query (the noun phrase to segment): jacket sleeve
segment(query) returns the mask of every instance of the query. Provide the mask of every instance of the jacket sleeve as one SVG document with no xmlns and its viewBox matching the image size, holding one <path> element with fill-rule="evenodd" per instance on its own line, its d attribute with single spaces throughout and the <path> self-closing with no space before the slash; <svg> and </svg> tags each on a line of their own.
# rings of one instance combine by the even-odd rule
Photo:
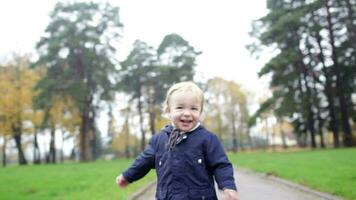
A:
<svg viewBox="0 0 356 200">
<path fill-rule="evenodd" d="M 157 138 L 155 134 L 150 141 L 148 146 L 146 147 L 144 151 L 140 153 L 140 154 L 135 160 L 133 164 L 124 172 L 123 173 L 124 178 L 130 183 L 135 181 L 145 176 L 150 170 L 154 168 L 155 164 L 155 145 Z"/>
<path fill-rule="evenodd" d="M 233 172 L 233 168 L 231 163 L 228 159 L 226 154 L 220 142 L 216 136 L 216 135 L 212 134 L 209 138 L 205 147 L 206 151 L 206 158 L 209 169 L 213 172 L 215 179 L 220 190 L 225 189 L 232 189 L 236 190 L 235 180 L 234 179 Z"/>
</svg>

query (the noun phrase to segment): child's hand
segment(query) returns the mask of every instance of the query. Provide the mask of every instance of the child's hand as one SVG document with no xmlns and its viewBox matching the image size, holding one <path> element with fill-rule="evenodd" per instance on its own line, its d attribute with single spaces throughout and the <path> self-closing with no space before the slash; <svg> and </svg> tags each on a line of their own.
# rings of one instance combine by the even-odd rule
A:
<svg viewBox="0 0 356 200">
<path fill-rule="evenodd" d="M 116 178 L 116 183 L 118 186 L 119 187 L 123 188 L 127 186 L 129 183 L 124 177 L 122 174 L 120 175 Z"/>
<path fill-rule="evenodd" d="M 230 189 L 224 189 L 223 194 L 224 192 L 224 198 L 222 199 L 227 200 L 239 200 L 237 191 Z"/>
</svg>

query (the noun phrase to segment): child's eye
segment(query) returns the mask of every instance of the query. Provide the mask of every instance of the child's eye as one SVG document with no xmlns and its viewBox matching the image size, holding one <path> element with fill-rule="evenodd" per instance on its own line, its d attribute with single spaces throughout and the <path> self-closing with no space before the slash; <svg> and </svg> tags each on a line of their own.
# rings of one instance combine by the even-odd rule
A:
<svg viewBox="0 0 356 200">
<path fill-rule="evenodd" d="M 184 107 L 180 106 L 177 106 L 176 109 L 182 109 Z"/>
<path fill-rule="evenodd" d="M 197 111 L 199 109 L 194 107 L 191 109 Z"/>
</svg>

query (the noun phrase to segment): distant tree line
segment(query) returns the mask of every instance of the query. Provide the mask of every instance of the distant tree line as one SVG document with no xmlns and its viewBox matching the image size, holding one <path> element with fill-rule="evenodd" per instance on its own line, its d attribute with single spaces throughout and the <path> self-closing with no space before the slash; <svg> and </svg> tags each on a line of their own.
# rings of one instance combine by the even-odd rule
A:
<svg viewBox="0 0 356 200">
<path fill-rule="evenodd" d="M 13 61 L 0 65 L 0 91 L 3 95 L 0 100 L 0 135 L 3 139 L 2 150 L 3 165 L 6 165 L 6 149 L 9 139 L 15 140 L 19 164 L 28 164 L 24 151 L 30 144 L 33 148 L 33 162 L 38 164 L 44 160 L 48 163 L 53 163 L 64 160 L 63 147 L 56 146 L 56 135 L 61 134 L 62 145 L 68 139 L 74 139 L 74 147 L 79 151 L 73 151 L 72 156 L 77 152 L 81 161 L 89 161 L 97 158 L 102 148 L 101 135 L 97 124 L 98 116 L 101 110 L 107 109 L 109 118 L 108 127 L 109 142 L 115 151 L 124 149 L 126 156 L 132 156 L 145 147 L 148 132 L 153 134 L 167 122 L 161 115 L 161 104 L 165 96 L 165 92 L 174 82 L 193 80 L 195 73 L 196 57 L 202 53 L 198 51 L 179 35 L 174 33 L 165 36 L 157 49 L 140 40 L 136 40 L 129 55 L 122 61 L 116 60 L 118 43 L 121 36 L 123 25 L 119 17 L 119 9 L 108 4 L 80 2 L 78 3 L 57 3 L 50 15 L 51 19 L 45 31 L 45 36 L 40 39 L 36 46 L 39 57 L 35 62 L 31 62 L 28 55 L 15 55 Z M 248 127 L 238 124 L 247 120 L 246 100 L 237 84 L 220 79 L 207 84 L 201 83 L 202 88 L 217 96 L 223 95 L 225 107 L 221 106 L 225 112 L 235 118 L 236 123 L 222 123 L 219 129 L 214 130 L 226 132 L 222 135 L 231 134 L 230 128 L 234 130 L 230 136 L 234 138 L 236 150 L 237 148 L 237 127 Z M 113 113 L 117 104 L 123 105 L 120 118 L 124 118 L 124 123 L 120 129 Z M 41 149 L 38 141 L 39 137 L 49 133 L 48 151 Z M 125 94 L 125 102 L 116 102 L 118 93 Z M 132 127 L 139 127 L 140 139 L 133 134 Z M 22 143 L 24 136 L 34 138 L 31 142 Z M 207 120 L 220 117 L 217 113 L 213 115 L 208 114 Z M 233 106 L 240 105 L 230 111 L 228 106 Z M 245 112 L 238 116 L 231 112 Z M 216 105 L 210 103 L 211 110 L 215 109 Z M 229 92 L 236 93 L 237 96 L 229 96 Z M 223 90 L 218 91 L 218 87 L 223 87 Z"/>
<path fill-rule="evenodd" d="M 129 54 L 122 62 L 117 59 L 119 43 L 124 25 L 120 20 L 118 8 L 106 3 L 57 3 L 50 16 L 51 20 L 46 29 L 46 34 L 36 45 L 39 57 L 35 62 L 31 62 L 28 55 L 16 55 L 13 61 L 0 65 L 0 135 L 2 139 L 2 162 L 6 165 L 6 148 L 9 141 L 14 141 L 18 154 L 19 164 L 28 164 L 24 151 L 28 145 L 33 147 L 33 163 L 46 162 L 51 163 L 64 160 L 63 147 L 56 146 L 56 135 L 61 135 L 62 144 L 69 139 L 73 139 L 75 148 L 81 161 L 90 161 L 96 159 L 102 151 L 118 153 L 128 157 L 134 156 L 145 147 L 150 136 L 168 122 L 162 117 L 161 106 L 166 90 L 175 82 L 193 80 L 195 73 L 196 59 L 201 54 L 182 37 L 176 33 L 167 34 L 156 49 L 138 38 L 134 43 Z M 330 131 L 333 136 L 333 143 L 335 147 L 355 145 L 355 107 L 356 59 L 355 0 L 292 1 L 270 0 L 266 2 L 270 11 L 267 15 L 254 22 L 251 35 L 257 40 L 247 48 L 257 55 L 266 47 L 274 49 L 274 56 L 259 72 L 260 76 L 271 76 L 271 89 L 274 95 L 262 103 L 256 113 L 249 117 L 246 92 L 236 83 L 217 77 L 200 84 L 205 91 L 206 99 L 203 124 L 217 134 L 227 148 L 235 151 L 250 147 L 268 144 L 269 126 L 276 130 L 279 128 L 283 141 L 286 134 L 282 127 L 292 123 L 300 146 L 306 146 L 309 139 L 311 147 L 326 146 L 324 136 Z M 110 149 L 103 147 L 102 137 L 98 127 L 98 119 L 103 110 L 108 110 L 108 132 Z M 266 122 L 263 128 L 266 132 L 267 140 L 251 136 L 250 127 Z M 41 149 L 38 139 L 45 134 L 49 136 L 48 151 Z M 276 125 L 270 125 L 268 119 L 271 115 L 276 118 Z M 120 124 L 114 114 L 120 107 Z M 23 142 L 24 135 L 33 141 Z"/>
<path fill-rule="evenodd" d="M 287 120 L 292 123 L 299 138 L 306 146 L 306 139 L 310 137 L 310 147 L 317 147 L 316 137 L 320 138 L 320 147 L 325 147 L 324 138 L 325 133 L 330 131 L 333 135 L 333 142 L 335 147 L 344 146 L 348 147 L 356 145 L 355 133 L 356 127 L 355 97 L 356 93 L 356 0 L 315 0 L 311 1 L 299 0 L 288 1 L 284 0 L 268 0 L 267 5 L 269 13 L 253 23 L 251 35 L 256 39 L 254 43 L 248 46 L 252 53 L 259 55 L 264 48 L 272 49 L 274 55 L 259 72 L 259 76 L 271 76 L 270 88 L 274 91 L 272 97 L 261 104 L 260 108 L 249 121 L 251 127 L 266 112 L 272 111 L 279 121 Z"/>
</svg>

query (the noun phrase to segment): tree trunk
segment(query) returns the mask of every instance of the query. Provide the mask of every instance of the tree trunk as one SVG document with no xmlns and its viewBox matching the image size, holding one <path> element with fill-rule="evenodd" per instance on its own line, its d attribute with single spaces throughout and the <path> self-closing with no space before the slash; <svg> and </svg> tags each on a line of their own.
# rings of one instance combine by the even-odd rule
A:
<svg viewBox="0 0 356 200">
<path fill-rule="evenodd" d="M 348 18 L 347 25 L 348 33 L 350 38 L 350 42 L 349 43 L 351 47 L 353 49 L 354 54 L 356 50 L 356 27 L 354 22 L 355 20 L 355 7 L 356 3 L 354 0 L 352 5 L 350 0 L 345 0 L 347 8 Z M 352 98 L 352 96 L 351 92 L 348 97 L 348 101 L 350 109 L 351 108 L 355 108 L 355 103 L 351 100 Z M 352 145 L 356 145 L 356 137 L 353 137 L 352 140 Z M 355 87 L 351 84 L 348 89 L 350 89 L 350 87 Z M 351 67 L 355 67 L 355 63 L 353 66 L 348 66 Z M 353 57 L 355 60 L 355 55 Z M 353 111 L 354 113 L 355 109 Z"/>
<path fill-rule="evenodd" d="M 141 150 L 144 150 L 146 143 L 145 132 L 143 122 L 144 118 L 143 120 L 142 104 L 142 103 L 139 97 L 138 101 L 138 105 L 139 117 L 139 123 L 141 135 L 141 146 L 140 144 Z"/>
<path fill-rule="evenodd" d="M 308 129 L 310 134 L 311 140 L 311 146 L 312 148 L 316 148 L 315 132 L 314 121 L 314 113 L 312 109 L 313 101 L 312 103 L 313 95 L 311 89 L 311 87 L 307 84 L 311 81 L 308 81 L 308 70 L 306 64 L 301 60 L 299 60 L 298 64 L 299 70 L 296 70 L 302 75 L 304 82 L 304 87 L 306 91 L 305 92 L 303 96 L 302 94 L 302 101 L 304 101 L 305 99 L 306 103 L 305 108 L 307 112 L 307 121 L 306 126 L 307 124 L 307 131 Z M 301 56 L 303 55 L 301 51 L 299 49 L 299 53 Z M 301 80 L 298 84 L 302 84 Z M 306 42 L 308 43 L 308 38 Z M 299 89 L 302 91 L 302 88 Z M 309 48 L 308 51 L 310 51 Z"/>
<path fill-rule="evenodd" d="M 128 128 L 124 129 L 125 137 L 125 156 L 126 158 L 130 158 L 130 154 L 129 151 L 130 143 L 129 145 L 130 141 L 129 126 L 129 114 L 127 113 L 125 121 L 125 125 L 124 126 Z"/>
<path fill-rule="evenodd" d="M 308 115 L 307 120 L 308 120 L 307 124 L 309 132 L 310 132 L 311 142 L 311 146 L 312 148 L 316 148 L 317 147 L 316 142 L 316 137 L 314 123 L 314 114 L 312 110 L 311 106 L 309 103 L 307 110 L 308 108 Z"/>
<path fill-rule="evenodd" d="M 87 104 L 81 117 L 82 122 L 81 126 L 80 137 L 80 161 L 88 161 L 92 160 L 90 141 L 90 128 L 89 109 L 88 104 Z"/>
<path fill-rule="evenodd" d="M 266 140 L 265 144 L 266 144 L 264 149 L 267 150 L 268 147 L 269 149 L 269 140 L 270 136 L 268 128 L 269 127 L 268 118 L 267 116 L 264 121 L 265 121 L 266 136 Z"/>
<path fill-rule="evenodd" d="M 288 147 L 286 141 L 286 137 L 285 133 L 283 129 L 281 129 L 281 136 L 283 149 L 287 149 Z"/>
<path fill-rule="evenodd" d="M 244 124 L 243 117 L 244 116 L 240 115 L 239 120 L 240 124 L 239 122 L 240 126 L 239 126 L 237 131 L 238 133 L 239 137 L 239 141 L 238 143 L 240 144 L 240 148 L 243 152 L 245 150 L 244 145 L 244 140 L 243 136 L 244 132 Z"/>
<path fill-rule="evenodd" d="M 235 114 L 233 114 L 231 119 L 232 121 L 231 120 L 232 125 L 232 129 L 233 143 L 233 151 L 235 154 L 238 150 L 237 136 L 236 123 L 236 118 Z"/>
<path fill-rule="evenodd" d="M 91 152 L 91 160 L 96 160 L 100 155 L 99 148 L 97 141 L 98 141 L 97 134 L 96 129 L 97 131 L 95 124 L 96 112 L 94 108 L 91 108 L 91 114 L 89 120 L 89 128 L 90 126 L 89 133 L 89 141 Z"/>
<path fill-rule="evenodd" d="M 52 163 L 56 163 L 56 155 L 55 140 L 55 129 L 53 124 L 51 127 L 51 131 L 50 135 L 51 133 L 50 142 L 49 152 L 50 162 Z"/>
<path fill-rule="evenodd" d="M 334 147 L 336 148 L 340 147 L 339 133 L 339 129 L 336 117 L 336 113 L 334 105 L 334 96 L 332 93 L 331 84 L 331 77 L 328 76 L 330 75 L 327 75 L 326 80 L 326 90 L 328 102 L 328 108 L 329 112 L 330 120 L 329 124 L 331 129 L 333 133 L 333 135 Z"/>
<path fill-rule="evenodd" d="M 78 68 L 78 73 L 80 77 L 85 84 L 85 95 L 83 99 L 84 101 L 84 106 L 81 115 L 81 119 L 80 142 L 80 161 L 85 162 L 93 160 L 92 143 L 93 135 L 94 133 L 92 129 L 93 125 L 93 120 L 91 117 L 95 118 L 93 110 L 93 90 L 94 86 L 93 79 L 93 68 L 95 67 L 90 64 L 86 66 L 87 68 L 85 71 L 85 65 L 83 64 L 82 57 L 78 55 L 78 59 L 77 61 L 78 65 L 77 70 Z"/>
<path fill-rule="evenodd" d="M 92 155 L 90 160 L 96 160 L 99 156 L 99 148 L 97 144 L 97 139 L 98 141 L 97 137 L 95 127 L 91 127 L 89 133 L 90 133 L 89 136 L 89 140 L 91 152 L 91 156 Z M 95 125 L 92 123 L 91 121 L 91 125 Z"/>
<path fill-rule="evenodd" d="M 320 137 L 320 146 L 321 148 L 325 148 L 325 144 L 323 134 L 324 119 L 322 118 L 320 109 L 320 105 L 318 105 L 320 104 L 316 105 L 316 110 L 317 108 L 316 114 L 318 125 L 318 133 Z M 313 90 L 315 95 L 316 94 L 318 93 L 316 85 L 316 81 L 314 81 Z"/>
<path fill-rule="evenodd" d="M 27 165 L 27 161 L 26 159 L 23 151 L 22 148 L 21 139 L 22 141 L 21 134 L 20 132 L 15 132 L 14 138 L 17 150 L 18 150 L 18 161 L 20 165 Z"/>
<path fill-rule="evenodd" d="M 348 107 L 345 95 L 344 85 L 343 80 L 343 76 L 341 67 L 338 61 L 338 53 L 335 46 L 335 39 L 333 27 L 330 10 L 329 0 L 325 0 L 325 4 L 327 16 L 327 27 L 328 29 L 331 48 L 333 64 L 333 68 L 336 76 L 336 81 L 337 93 L 340 106 L 341 116 L 342 125 L 343 131 L 343 141 L 344 145 L 349 147 L 353 145 L 351 129 L 350 127 L 349 120 Z"/>
<path fill-rule="evenodd" d="M 272 128 L 272 132 L 271 136 L 272 138 L 271 139 L 272 143 L 271 141 L 272 145 L 272 151 L 275 152 L 276 148 L 276 140 L 275 142 L 276 134 L 276 125 L 275 124 L 273 125 L 272 123 L 272 127 L 270 128 Z"/>
<path fill-rule="evenodd" d="M 317 111 L 318 125 L 318 133 L 320 137 L 320 146 L 321 148 L 325 148 L 326 146 L 325 147 L 324 136 L 323 129 L 324 123 L 324 119 L 322 119 L 320 109 L 321 108 L 317 107 Z"/>
<path fill-rule="evenodd" d="M 325 61 L 325 57 L 323 52 L 324 52 L 321 44 L 322 40 L 322 39 L 319 33 L 316 33 L 315 37 L 316 37 L 317 42 L 320 53 L 319 54 L 319 59 L 322 65 L 322 70 L 324 74 L 325 78 L 324 92 L 326 96 L 328 103 L 328 108 L 330 120 L 329 121 L 329 125 L 333 134 L 333 139 L 334 147 L 337 148 L 340 146 L 338 124 L 336 120 L 336 115 L 334 103 L 334 96 L 332 92 L 332 78 L 326 66 Z M 312 19 L 314 23 L 317 23 L 318 19 L 317 20 L 314 12 L 312 12 Z"/>
<path fill-rule="evenodd" d="M 250 146 L 250 150 L 256 149 L 255 148 L 256 146 L 251 136 L 250 132 L 250 128 L 247 128 L 247 133 L 249 145 Z"/>
<path fill-rule="evenodd" d="M 152 111 L 149 112 L 150 128 L 151 133 L 153 136 L 156 132 L 155 129 L 156 131 L 155 126 L 155 121 L 156 115 L 154 111 L 154 107 L 152 110 Z"/>
<path fill-rule="evenodd" d="M 310 110 L 308 109 L 309 105 L 307 105 L 307 115 L 305 118 L 305 111 L 304 113 L 305 108 L 302 106 L 304 106 L 303 101 L 305 98 L 303 89 L 302 80 L 303 76 L 304 76 L 302 72 L 302 65 L 301 67 L 300 63 L 298 67 L 301 69 L 296 69 L 296 73 L 298 74 L 298 89 L 300 93 L 300 99 L 302 99 L 302 101 L 300 103 L 300 112 L 303 116 L 303 119 L 308 118 L 307 119 L 307 122 L 304 121 L 300 123 L 304 123 L 304 124 L 306 128 L 300 132 L 300 136 L 306 136 L 303 138 L 307 139 L 308 135 L 307 136 L 308 130 L 310 133 L 310 126 L 309 122 L 310 116 Z M 313 146 L 313 142 L 311 142 L 311 146 Z M 303 146 L 306 144 L 304 143 L 302 146 Z M 313 138 L 312 136 L 311 138 Z"/>
<path fill-rule="evenodd" d="M 65 132 L 66 131 L 62 130 L 61 135 L 61 139 L 62 143 L 61 141 L 62 145 L 61 143 L 60 158 L 60 162 L 63 163 L 64 161 L 64 149 L 63 151 L 64 147 L 64 136 Z"/>
<path fill-rule="evenodd" d="M 151 88 L 148 100 L 149 112 L 149 119 L 150 129 L 152 136 L 156 133 L 155 120 L 156 120 L 155 103 L 155 97 L 154 99 L 155 94 L 155 90 Z"/>
<path fill-rule="evenodd" d="M 45 163 L 49 164 L 51 161 L 50 154 L 51 153 L 47 152 L 45 154 Z"/>
<path fill-rule="evenodd" d="M 280 130 L 282 143 L 283 149 L 287 149 L 288 147 L 286 141 L 286 137 L 283 127 L 283 119 L 278 118 L 280 119 L 278 119 L 279 128 Z"/>
<path fill-rule="evenodd" d="M 5 135 L 4 137 L 4 141 L 2 151 L 2 166 L 5 167 L 6 167 L 7 161 L 6 153 L 7 139 Z"/>
<path fill-rule="evenodd" d="M 36 128 L 34 135 L 34 139 L 33 143 L 34 141 L 33 154 L 33 164 L 40 164 L 41 162 L 41 157 L 38 143 L 38 139 L 37 137 L 38 135 L 37 130 Z"/>
</svg>

